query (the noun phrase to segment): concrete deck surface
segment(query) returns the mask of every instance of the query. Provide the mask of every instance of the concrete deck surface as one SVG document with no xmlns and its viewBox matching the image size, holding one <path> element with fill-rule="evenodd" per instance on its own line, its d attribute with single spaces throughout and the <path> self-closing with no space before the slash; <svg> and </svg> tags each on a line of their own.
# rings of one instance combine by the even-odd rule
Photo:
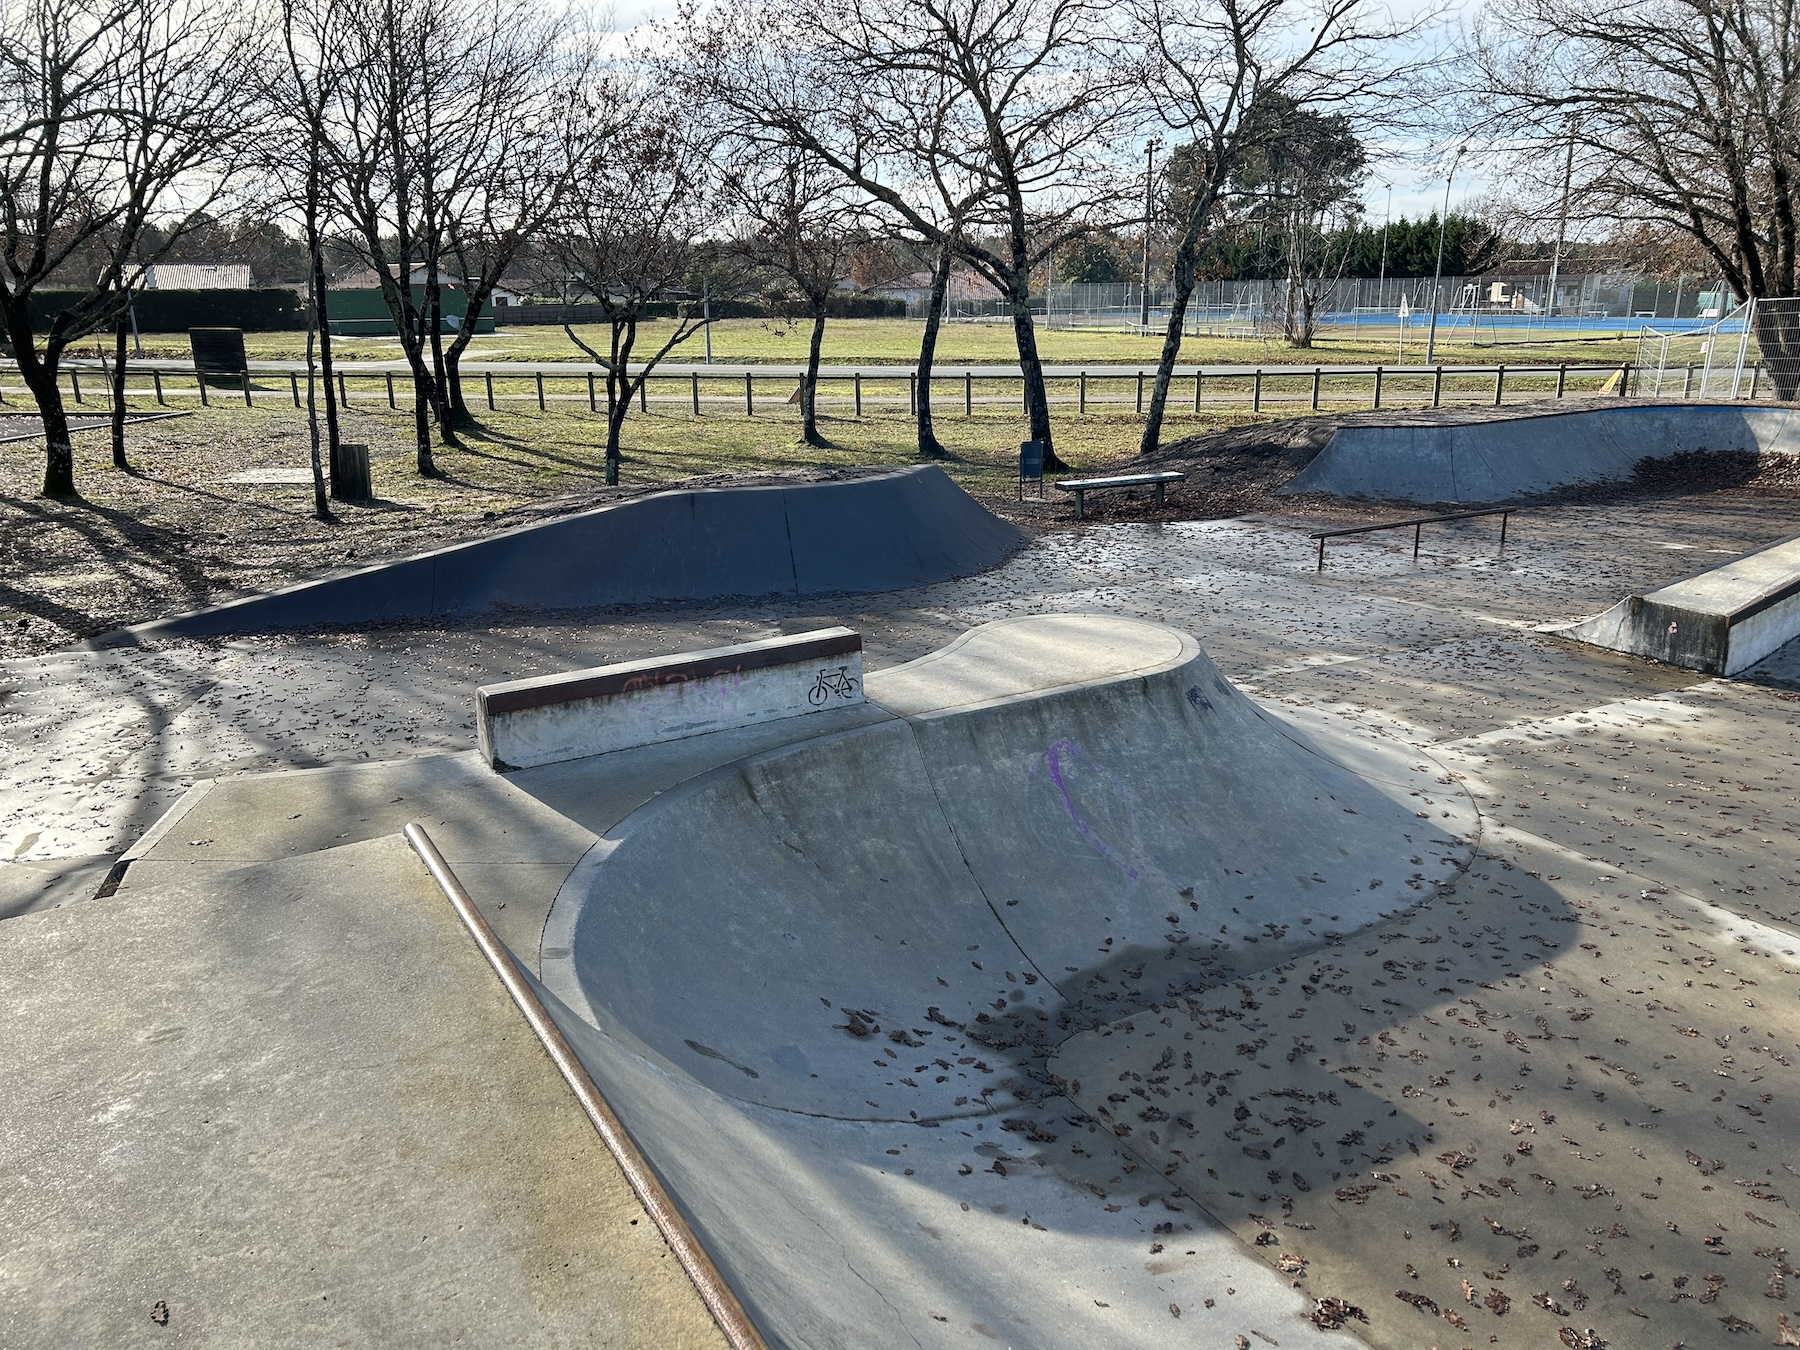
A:
<svg viewBox="0 0 1800 1350">
<path fill-rule="evenodd" d="M 199 868 L 111 902 L 66 905 L 0 924 L 0 1056 L 11 1087 L 0 1098 L 0 1344 L 13 1345 L 717 1346 L 722 1340 L 682 1272 L 440 894 L 401 841 L 385 838 L 224 873 Z"/>
</svg>

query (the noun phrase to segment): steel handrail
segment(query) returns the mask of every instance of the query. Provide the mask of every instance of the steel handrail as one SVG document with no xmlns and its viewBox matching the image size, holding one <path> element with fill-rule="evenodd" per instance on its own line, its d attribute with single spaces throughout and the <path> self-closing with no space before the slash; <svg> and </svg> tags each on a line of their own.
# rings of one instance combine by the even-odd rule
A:
<svg viewBox="0 0 1800 1350">
<path fill-rule="evenodd" d="M 733 1350 L 767 1350 L 766 1344 L 707 1252 L 536 993 L 423 828 L 418 822 L 407 824 L 402 833 L 447 898 L 554 1063 L 634 1192 L 677 1258 Z"/>
<path fill-rule="evenodd" d="M 1496 516 L 1502 518 L 1499 547 L 1504 552 L 1508 522 L 1513 508 L 1499 508 L 1408 519 L 1380 524 L 1309 533 L 1309 537 L 1318 542 L 1318 558 L 1316 571 L 1322 572 L 1325 554 L 1325 540 L 1330 538 L 1369 533 L 1398 528 L 1413 527 L 1415 532 L 1413 555 L 1414 562 L 1419 558 L 1422 526 L 1426 524 Z"/>
</svg>

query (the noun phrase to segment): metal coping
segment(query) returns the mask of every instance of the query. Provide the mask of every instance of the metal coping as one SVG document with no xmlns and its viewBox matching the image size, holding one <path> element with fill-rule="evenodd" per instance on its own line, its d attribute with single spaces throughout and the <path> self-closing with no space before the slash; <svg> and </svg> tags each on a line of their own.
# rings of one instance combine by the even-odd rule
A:
<svg viewBox="0 0 1800 1350">
<path fill-rule="evenodd" d="M 1733 626 L 1788 600 L 1800 594 L 1800 577 L 1791 580 L 1764 593 L 1734 612 L 1729 618 L 1729 625 Z"/>
<path fill-rule="evenodd" d="M 793 639 L 754 643 L 684 654 L 676 659 L 654 659 L 595 668 L 560 675 L 481 688 L 477 692 L 481 713 L 490 716 L 551 706 L 822 659 L 857 654 L 863 649 L 860 633 L 838 627 L 797 635 Z"/>
<path fill-rule="evenodd" d="M 403 834 L 457 914 L 557 1068 L 629 1184 L 684 1269 L 732 1350 L 767 1350 L 766 1343 L 624 1125 L 562 1033 L 545 1006 L 423 828 L 416 821 L 405 826 Z"/>
<path fill-rule="evenodd" d="M 1735 625 L 1800 594 L 1800 575 L 1779 584 L 1753 598 L 1727 617 L 1728 625 Z M 1699 568 L 1645 593 L 1643 598 L 1647 599 L 1659 593 L 1754 557 L 1800 540 L 1800 534 L 1792 534 L 1771 542 L 1725 562 Z"/>
</svg>

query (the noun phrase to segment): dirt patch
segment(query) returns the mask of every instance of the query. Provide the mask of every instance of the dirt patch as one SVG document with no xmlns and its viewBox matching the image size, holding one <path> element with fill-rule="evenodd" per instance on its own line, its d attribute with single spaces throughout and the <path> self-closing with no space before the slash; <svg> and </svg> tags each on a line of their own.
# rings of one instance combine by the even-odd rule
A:
<svg viewBox="0 0 1800 1350">
<path fill-rule="evenodd" d="M 1616 405 L 1616 399 L 1582 398 L 1501 407 L 1384 408 L 1258 421 L 1167 443 L 1158 452 L 1117 468 L 1118 473 L 1176 470 L 1187 473 L 1188 481 L 1167 488 L 1165 505 L 1157 506 L 1152 489 L 1115 490 L 1088 495 L 1086 513 L 1089 520 L 1151 522 L 1227 518 L 1256 513 L 1324 526 L 1367 523 L 1373 515 L 1393 512 L 1323 494 L 1281 495 L 1279 490 L 1318 455 L 1340 427 L 1359 425 L 1455 425 L 1584 411 Z M 983 497 L 983 504 L 1004 517 L 1039 528 L 1076 527 L 1072 499 L 1050 487 L 1042 498 Z"/>
</svg>

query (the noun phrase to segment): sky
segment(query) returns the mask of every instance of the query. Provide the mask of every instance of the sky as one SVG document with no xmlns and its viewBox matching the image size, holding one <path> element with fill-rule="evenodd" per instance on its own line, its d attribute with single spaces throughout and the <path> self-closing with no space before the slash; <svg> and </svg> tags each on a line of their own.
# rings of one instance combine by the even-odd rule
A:
<svg viewBox="0 0 1800 1350">
<path fill-rule="evenodd" d="M 1369 174 L 1363 197 L 1366 221 L 1378 226 L 1387 219 L 1423 219 L 1442 209 L 1445 198 L 1444 160 L 1429 158 L 1432 147 L 1424 140 L 1391 135 L 1370 146 L 1377 161 Z M 1388 0 L 1384 7 L 1398 22 L 1410 22 L 1434 15 L 1430 35 L 1402 50 L 1401 60 L 1424 54 L 1428 47 L 1441 48 L 1479 8 L 1479 0 Z M 1479 153 L 1470 153 L 1456 171 L 1450 194 L 1450 211 L 1462 211 L 1495 191 L 1498 182 L 1483 168 Z M 615 30 L 622 34 L 638 25 L 658 22 L 675 17 L 680 0 L 616 0 L 613 18 Z"/>
</svg>

